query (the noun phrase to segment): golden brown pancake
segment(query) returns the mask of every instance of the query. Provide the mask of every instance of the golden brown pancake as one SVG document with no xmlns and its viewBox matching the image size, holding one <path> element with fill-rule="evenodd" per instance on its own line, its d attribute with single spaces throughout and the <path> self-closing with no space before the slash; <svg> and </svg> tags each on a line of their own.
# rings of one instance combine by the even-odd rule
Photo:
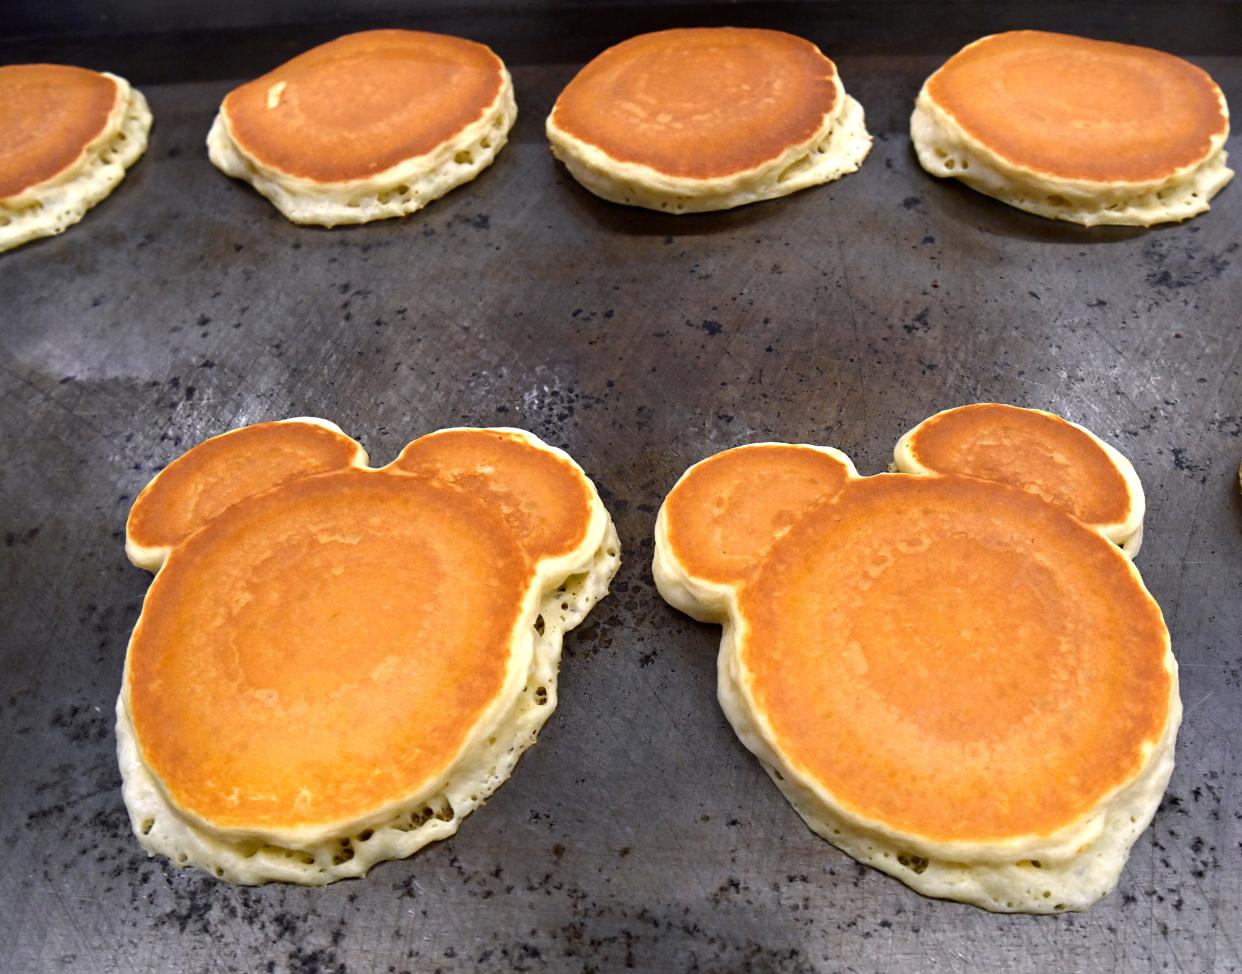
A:
<svg viewBox="0 0 1242 974">
<path fill-rule="evenodd" d="M 846 94 L 834 64 L 809 41 L 777 31 L 734 28 L 693 28 L 640 35 L 608 49 L 583 68 L 560 95 L 545 125 L 553 153 L 585 188 L 607 200 L 674 213 L 720 210 L 781 196 L 834 180 L 859 168 L 871 145 L 862 107 Z"/>
<path fill-rule="evenodd" d="M 221 829 L 289 830 L 346 821 L 399 800 L 445 770 L 484 711 L 500 691 L 532 567 L 505 524 L 470 494 L 392 473 L 349 470 L 306 478 L 232 506 L 211 527 L 176 549 L 152 586 L 129 653 L 130 711 L 146 763 L 180 809 Z"/>
<path fill-rule="evenodd" d="M 158 570 L 130 643 L 118 713 L 119 755 L 134 829 L 148 848 L 243 884 L 280 879 L 315 884 L 363 874 L 376 861 L 408 855 L 429 841 L 446 836 L 505 779 L 553 708 L 561 638 L 603 596 L 619 562 L 615 535 L 592 484 L 572 460 L 521 430 L 455 429 L 413 441 L 390 466 L 373 470 L 357 443 L 321 419 L 256 425 L 209 440 L 171 464 L 139 495 L 129 522 L 127 548 L 136 563 Z"/>
<path fill-rule="evenodd" d="M 995 153 L 1017 165 L 1065 178 L 1109 183 L 1160 180 L 1182 168 L 1202 161 L 1212 149 L 1212 140 L 1229 129 L 1219 89 L 1203 70 L 1177 57 L 1154 49 L 1041 31 L 1015 31 L 986 37 L 956 54 L 928 80 L 927 91 L 938 106 L 951 115 L 966 133 Z"/>
<path fill-rule="evenodd" d="M 844 455 L 824 448 L 770 444 L 732 449 L 690 467 L 667 497 L 657 520 L 653 575 L 665 601 L 699 620 L 722 623 L 717 695 L 726 716 L 809 827 L 842 850 L 923 892 L 1010 913 L 1085 909 L 1115 886 L 1130 849 L 1153 815 L 1169 779 L 1181 710 L 1176 669 L 1161 611 L 1108 531 L 1118 526 L 1130 463 L 1090 434 L 1050 414 L 985 403 L 946 411 L 914 428 L 895 450 L 901 472 L 861 478 Z"/>
<path fill-rule="evenodd" d="M 16 196 L 26 190 L 61 174 L 73 166 L 89 144 L 103 134 L 116 105 L 119 93 L 118 85 L 108 76 L 83 68 L 51 64 L 0 65 L 0 199 Z"/>
<path fill-rule="evenodd" d="M 813 136 L 838 102 L 836 67 L 810 42 L 779 31 L 731 28 L 671 29 L 637 36 L 606 50 L 580 71 L 558 98 L 553 114 L 556 125 L 574 137 L 595 146 L 617 160 L 642 164 L 670 175 L 706 179 L 751 170 Z"/>
<path fill-rule="evenodd" d="M 1163 666 L 1168 639 L 1159 609 L 1121 556 L 1101 536 L 1034 496 L 1003 486 L 960 477 L 923 478 L 886 475 L 860 480 L 814 511 L 774 545 L 759 575 L 739 593 L 739 609 L 749 628 L 738 659 L 751 676 L 755 703 L 769 719 L 781 754 L 819 783 L 856 817 L 939 842 L 1056 834 L 1138 773 L 1167 719 L 1171 678 Z"/>
<path fill-rule="evenodd" d="M 1100 441 L 1086 431 L 1050 413 L 993 403 L 983 403 L 947 410 L 919 424 L 902 445 L 921 472 L 965 474 L 1020 487 L 1069 512 L 1080 521 L 1094 525 L 1124 522 L 1133 515 L 1134 499 L 1130 485 Z"/>
<path fill-rule="evenodd" d="M 676 557 L 691 575 L 713 582 L 734 582 L 746 577 L 760 561 L 762 552 L 820 501 L 840 491 L 853 471 L 852 466 L 830 453 L 811 447 L 776 444 L 760 444 L 718 454 L 693 467 L 693 476 L 684 477 L 666 499 L 669 545 L 676 549 Z"/>
<path fill-rule="evenodd" d="M 448 142 L 481 117 L 498 97 L 507 77 L 502 61 L 484 45 L 452 36 L 404 30 L 378 30 L 347 35 L 313 49 L 229 93 L 220 109 L 237 146 L 254 161 L 293 177 L 320 182 L 363 180 Z"/>
</svg>

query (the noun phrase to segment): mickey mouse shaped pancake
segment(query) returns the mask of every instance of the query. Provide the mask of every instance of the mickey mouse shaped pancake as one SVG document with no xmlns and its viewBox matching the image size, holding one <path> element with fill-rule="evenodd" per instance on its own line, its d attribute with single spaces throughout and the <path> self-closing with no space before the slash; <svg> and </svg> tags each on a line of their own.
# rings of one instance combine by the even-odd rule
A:
<svg viewBox="0 0 1242 974">
<path fill-rule="evenodd" d="M 920 892 L 1004 912 L 1083 910 L 1114 887 L 1133 843 L 1152 818 L 1170 776 L 1181 710 L 1176 665 L 1161 612 L 1118 542 L 1133 538 L 1143 518 L 1142 490 L 1129 461 L 1084 430 L 1046 412 L 985 403 L 939 413 L 901 438 L 894 473 L 861 478 L 844 453 L 812 445 L 760 444 L 726 451 L 692 466 L 669 494 L 658 517 L 654 574 L 664 599 L 700 620 L 724 625 L 718 668 L 719 700 L 735 730 L 812 829 L 854 858 L 895 876 Z"/>
<path fill-rule="evenodd" d="M 592 483 L 568 456 L 520 429 L 450 429 L 418 438 L 387 467 L 372 469 L 362 448 L 330 422 L 300 419 L 245 427 L 197 445 L 161 472 L 138 497 L 128 518 L 126 551 L 134 564 L 157 572 L 130 642 L 117 710 L 118 749 L 126 802 L 136 834 L 147 849 L 244 885 L 273 880 L 316 885 L 363 874 L 377 861 L 408 856 L 429 842 L 446 837 L 503 782 L 553 710 L 562 637 L 603 597 L 619 563 L 617 536 Z"/>
</svg>

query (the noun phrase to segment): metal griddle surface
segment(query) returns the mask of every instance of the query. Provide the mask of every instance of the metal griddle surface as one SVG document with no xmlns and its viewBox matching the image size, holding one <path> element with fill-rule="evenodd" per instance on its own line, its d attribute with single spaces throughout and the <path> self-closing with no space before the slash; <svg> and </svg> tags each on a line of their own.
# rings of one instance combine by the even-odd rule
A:
<svg viewBox="0 0 1242 974">
<path fill-rule="evenodd" d="M 574 65 L 519 65 L 514 73 L 522 112 L 513 142 L 482 177 L 411 219 L 331 231 L 294 227 L 249 188 L 213 170 L 202 141 L 227 81 L 143 84 L 157 118 L 149 151 L 120 189 L 68 233 L 0 257 L 0 581 L 0 970 L 19 972 L 676 970 L 731 971 L 1232 971 L 1242 967 L 1242 513 L 1236 473 L 1242 454 L 1242 185 L 1228 188 L 1204 218 L 1160 230 L 1085 230 L 1032 217 L 921 173 L 905 135 L 911 99 L 939 56 L 839 58 L 848 89 L 864 103 L 877 141 L 863 171 L 826 187 L 724 214 L 675 218 L 608 205 L 582 191 L 547 154 L 541 122 Z M 717 628 L 695 624 L 660 601 L 649 576 L 653 519 L 663 495 L 688 464 L 724 448 L 764 438 L 834 444 L 868 473 L 884 469 L 897 436 L 933 410 L 981 399 L 1047 407 L 1088 426 L 1132 456 L 1149 494 L 1148 536 L 1138 563 L 1172 630 L 1186 710 L 1170 792 L 1113 894 L 1086 915 L 1007 917 L 922 898 L 880 873 L 860 867 L 809 832 L 729 729 L 714 699 Z M 128 636 L 149 580 L 122 555 L 123 520 L 136 491 L 189 444 L 244 423 L 306 413 L 336 420 L 383 463 L 419 433 L 455 424 L 521 425 L 573 453 L 599 485 L 622 535 L 625 563 L 610 596 L 565 643 L 559 708 L 510 781 L 448 841 L 329 889 L 235 888 L 146 857 L 130 834 L 113 753 L 113 708 Z M 1198 58 L 1242 105 L 1242 57 Z M 275 62 L 270 55 L 235 73 L 255 75 Z M 200 71 L 205 42 L 185 53 Z"/>
</svg>

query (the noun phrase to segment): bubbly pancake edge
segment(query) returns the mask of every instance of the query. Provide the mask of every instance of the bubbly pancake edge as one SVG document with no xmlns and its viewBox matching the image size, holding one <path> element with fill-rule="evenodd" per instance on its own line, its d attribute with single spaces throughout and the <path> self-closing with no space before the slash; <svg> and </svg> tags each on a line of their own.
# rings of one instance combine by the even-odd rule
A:
<svg viewBox="0 0 1242 974">
<path fill-rule="evenodd" d="M 1176 663 L 1170 651 L 1166 659 L 1171 675 L 1168 718 L 1163 733 L 1137 775 L 1094 808 L 1081 822 L 1042 842 L 1014 842 L 968 848 L 940 847 L 853 817 L 780 753 L 766 720 L 750 706 L 737 655 L 740 622 L 726 622 L 718 659 L 718 698 L 730 724 L 810 829 L 855 860 L 885 872 L 923 895 L 968 903 L 993 912 L 1050 913 L 1085 910 L 1115 888 L 1133 845 L 1149 825 L 1162 800 L 1174 767 L 1174 748 L 1182 714 Z"/>
<path fill-rule="evenodd" d="M 152 116 L 144 96 L 124 79 L 107 72 L 100 72 L 117 86 L 117 99 L 108 121 L 98 136 L 85 146 L 74 163 L 47 179 L 28 187 L 18 194 L 0 201 L 0 253 L 36 239 L 59 234 L 81 220 L 90 209 L 110 195 L 124 178 L 126 172 L 145 152 Z"/>
</svg>

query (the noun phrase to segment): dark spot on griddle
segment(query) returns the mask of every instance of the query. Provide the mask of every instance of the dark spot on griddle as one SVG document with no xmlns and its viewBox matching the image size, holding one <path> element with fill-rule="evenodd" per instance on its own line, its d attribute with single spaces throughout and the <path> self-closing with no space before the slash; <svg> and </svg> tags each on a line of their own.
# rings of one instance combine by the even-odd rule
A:
<svg viewBox="0 0 1242 974">
<path fill-rule="evenodd" d="M 904 323 L 903 328 L 907 334 L 914 334 L 920 332 L 927 332 L 930 328 L 929 316 L 930 308 L 924 308 L 913 316 L 910 322 Z"/>
</svg>

